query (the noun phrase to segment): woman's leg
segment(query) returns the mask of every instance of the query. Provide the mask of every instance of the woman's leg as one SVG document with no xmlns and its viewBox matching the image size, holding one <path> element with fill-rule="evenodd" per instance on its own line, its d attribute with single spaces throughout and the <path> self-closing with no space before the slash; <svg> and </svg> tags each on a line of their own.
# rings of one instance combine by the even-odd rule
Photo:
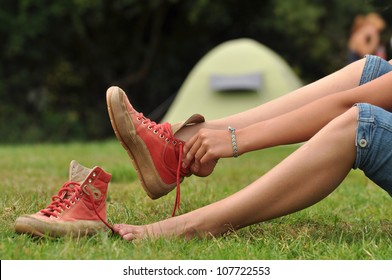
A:
<svg viewBox="0 0 392 280">
<path fill-rule="evenodd" d="M 390 89 L 392 85 L 392 65 L 376 56 L 368 56 L 360 78 L 360 86 L 337 92 L 328 94 L 298 108 L 270 119 L 264 120 L 242 128 L 233 126 L 237 129 L 237 136 L 238 154 L 274 146 L 307 141 L 329 122 L 349 109 L 356 103 L 363 102 L 373 104 L 388 110 L 392 108 Z M 193 128 L 184 147 L 183 167 L 190 166 L 192 171 L 196 176 L 201 170 L 205 174 L 212 170 L 207 164 L 210 160 L 232 156 L 233 154 L 226 129 L 203 129 L 199 127 Z"/>
<path fill-rule="evenodd" d="M 201 128 L 221 129 L 226 130 L 229 125 L 239 129 L 261 121 L 273 118 L 299 108 L 318 99 L 326 96 L 330 94 L 353 88 L 359 85 L 361 76 L 366 61 L 365 57 L 317 81 L 302 87 L 294 91 L 276 99 L 246 111 L 230 116 L 221 119 L 208 121 L 196 126 L 191 126 L 181 130 L 176 133 L 176 137 L 186 141 L 192 136 Z"/>
<path fill-rule="evenodd" d="M 222 200 L 188 213 L 152 224 L 142 226 L 124 225 L 115 225 L 115 229 L 126 241 L 147 236 L 181 236 L 190 237 L 222 234 L 233 228 L 238 229 L 253 224 L 285 215 L 305 208 L 318 202 L 332 192 L 346 176 L 352 167 L 356 156 L 355 137 L 356 133 L 358 109 L 354 106 L 345 113 L 332 121 L 305 144 L 266 174 L 242 190 Z"/>
</svg>

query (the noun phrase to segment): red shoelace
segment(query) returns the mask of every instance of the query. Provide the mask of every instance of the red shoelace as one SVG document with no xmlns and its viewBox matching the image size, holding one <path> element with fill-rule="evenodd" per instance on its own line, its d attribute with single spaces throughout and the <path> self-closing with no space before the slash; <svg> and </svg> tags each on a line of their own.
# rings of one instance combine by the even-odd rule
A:
<svg viewBox="0 0 392 280">
<path fill-rule="evenodd" d="M 178 209 L 180 208 L 180 186 L 181 178 L 180 174 L 181 168 L 182 159 L 183 149 L 183 144 L 181 141 L 179 144 L 180 148 L 179 153 L 179 158 L 177 166 L 176 179 L 176 196 L 175 201 L 174 208 L 172 212 L 172 217 L 174 217 L 177 210 Z"/>
<path fill-rule="evenodd" d="M 156 134 L 159 138 L 164 139 L 167 143 L 172 142 L 173 145 L 179 145 L 179 153 L 177 166 L 176 177 L 176 196 L 174 206 L 172 213 L 172 217 L 175 216 L 176 211 L 180 208 L 180 203 L 181 193 L 180 186 L 181 180 L 181 176 L 185 176 L 187 174 L 181 174 L 181 169 L 183 150 L 183 143 L 180 141 L 176 141 L 171 129 L 171 125 L 168 123 L 158 124 L 145 117 L 140 111 L 137 116 L 137 120 L 142 122 L 142 126 L 143 125 L 147 126 L 147 129 L 152 130 L 154 134 Z"/>
<path fill-rule="evenodd" d="M 64 183 L 58 194 L 52 197 L 52 203 L 44 209 L 40 210 L 40 212 L 48 216 L 53 216 L 56 218 L 65 210 L 71 208 L 76 202 L 80 200 L 80 196 L 81 196 L 83 192 L 81 188 L 79 183 L 70 181 Z M 90 201 L 93 207 L 93 209 L 98 218 L 110 229 L 114 232 L 113 227 L 100 216 L 96 208 L 93 195 L 91 191 L 87 186 L 85 189 L 89 195 Z"/>
</svg>

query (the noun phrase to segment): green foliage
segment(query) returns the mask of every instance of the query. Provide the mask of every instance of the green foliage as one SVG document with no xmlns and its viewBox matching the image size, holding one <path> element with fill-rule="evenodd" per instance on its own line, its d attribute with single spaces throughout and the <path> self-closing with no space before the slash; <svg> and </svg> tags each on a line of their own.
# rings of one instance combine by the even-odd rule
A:
<svg viewBox="0 0 392 280">
<path fill-rule="evenodd" d="M 252 38 L 270 47 L 285 59 L 305 82 L 310 82 L 342 67 L 345 63 L 347 34 L 352 20 L 356 14 L 371 11 L 379 11 L 389 22 L 391 18 L 391 7 L 388 1 L 350 0 L 343 1 L 333 0 L 266 1 L 202 0 L 71 0 L 48 1 L 44 0 L 1 0 L 0 25 L 0 142 L 10 143 L 19 142 L 57 141 L 101 139 L 113 135 L 105 108 L 105 90 L 111 85 L 119 85 L 128 92 L 134 105 L 141 111 L 159 120 L 162 115 L 153 110 L 174 96 L 191 69 L 210 49 L 227 40 L 242 37 Z M 385 38 L 389 39 L 390 35 L 387 30 Z"/>
</svg>

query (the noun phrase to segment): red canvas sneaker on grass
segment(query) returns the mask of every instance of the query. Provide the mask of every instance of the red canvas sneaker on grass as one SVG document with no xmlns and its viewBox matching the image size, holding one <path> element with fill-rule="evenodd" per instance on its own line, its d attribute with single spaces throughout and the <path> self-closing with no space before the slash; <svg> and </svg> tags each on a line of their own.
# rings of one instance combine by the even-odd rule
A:
<svg viewBox="0 0 392 280">
<path fill-rule="evenodd" d="M 136 111 L 130 103 L 124 91 L 118 87 L 113 86 L 108 89 L 106 94 L 107 104 L 110 120 L 116 136 L 130 157 L 143 187 L 150 198 L 155 199 L 165 195 L 177 186 L 177 193 L 175 206 L 173 212 L 173 216 L 179 204 L 180 197 L 180 183 L 184 177 L 190 175 L 190 170 L 182 168 L 182 152 L 184 143 L 173 135 L 183 127 L 199 123 L 204 122 L 204 117 L 198 114 L 192 115 L 189 119 L 184 122 L 173 125 L 168 123 L 158 124 L 145 117 L 142 113 Z"/>
<path fill-rule="evenodd" d="M 47 207 L 32 215 L 25 215 L 18 217 L 15 223 L 15 231 L 18 233 L 25 233 L 37 236 L 43 236 L 58 237 L 67 235 L 78 236 L 91 235 L 101 230 L 105 230 L 112 227 L 106 221 L 106 201 L 108 185 L 111 179 L 111 175 L 98 166 L 91 169 L 86 168 L 75 161 L 71 161 L 69 172 L 69 181 L 64 184 L 56 195 L 52 197 L 52 202 Z"/>
</svg>

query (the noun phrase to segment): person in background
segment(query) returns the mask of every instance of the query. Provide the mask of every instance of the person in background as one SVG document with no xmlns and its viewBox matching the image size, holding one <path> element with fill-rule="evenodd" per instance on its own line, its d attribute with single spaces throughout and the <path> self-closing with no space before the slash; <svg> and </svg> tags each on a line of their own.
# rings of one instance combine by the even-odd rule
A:
<svg viewBox="0 0 392 280">
<path fill-rule="evenodd" d="M 381 16 L 376 13 L 370 13 L 366 15 L 359 15 L 355 17 L 351 30 L 350 37 L 348 43 L 348 53 L 347 62 L 350 63 L 362 58 L 367 54 L 371 54 L 376 55 L 386 60 L 386 51 L 385 47 L 380 42 L 380 36 L 381 32 L 385 29 L 386 25 L 385 21 Z"/>
</svg>

